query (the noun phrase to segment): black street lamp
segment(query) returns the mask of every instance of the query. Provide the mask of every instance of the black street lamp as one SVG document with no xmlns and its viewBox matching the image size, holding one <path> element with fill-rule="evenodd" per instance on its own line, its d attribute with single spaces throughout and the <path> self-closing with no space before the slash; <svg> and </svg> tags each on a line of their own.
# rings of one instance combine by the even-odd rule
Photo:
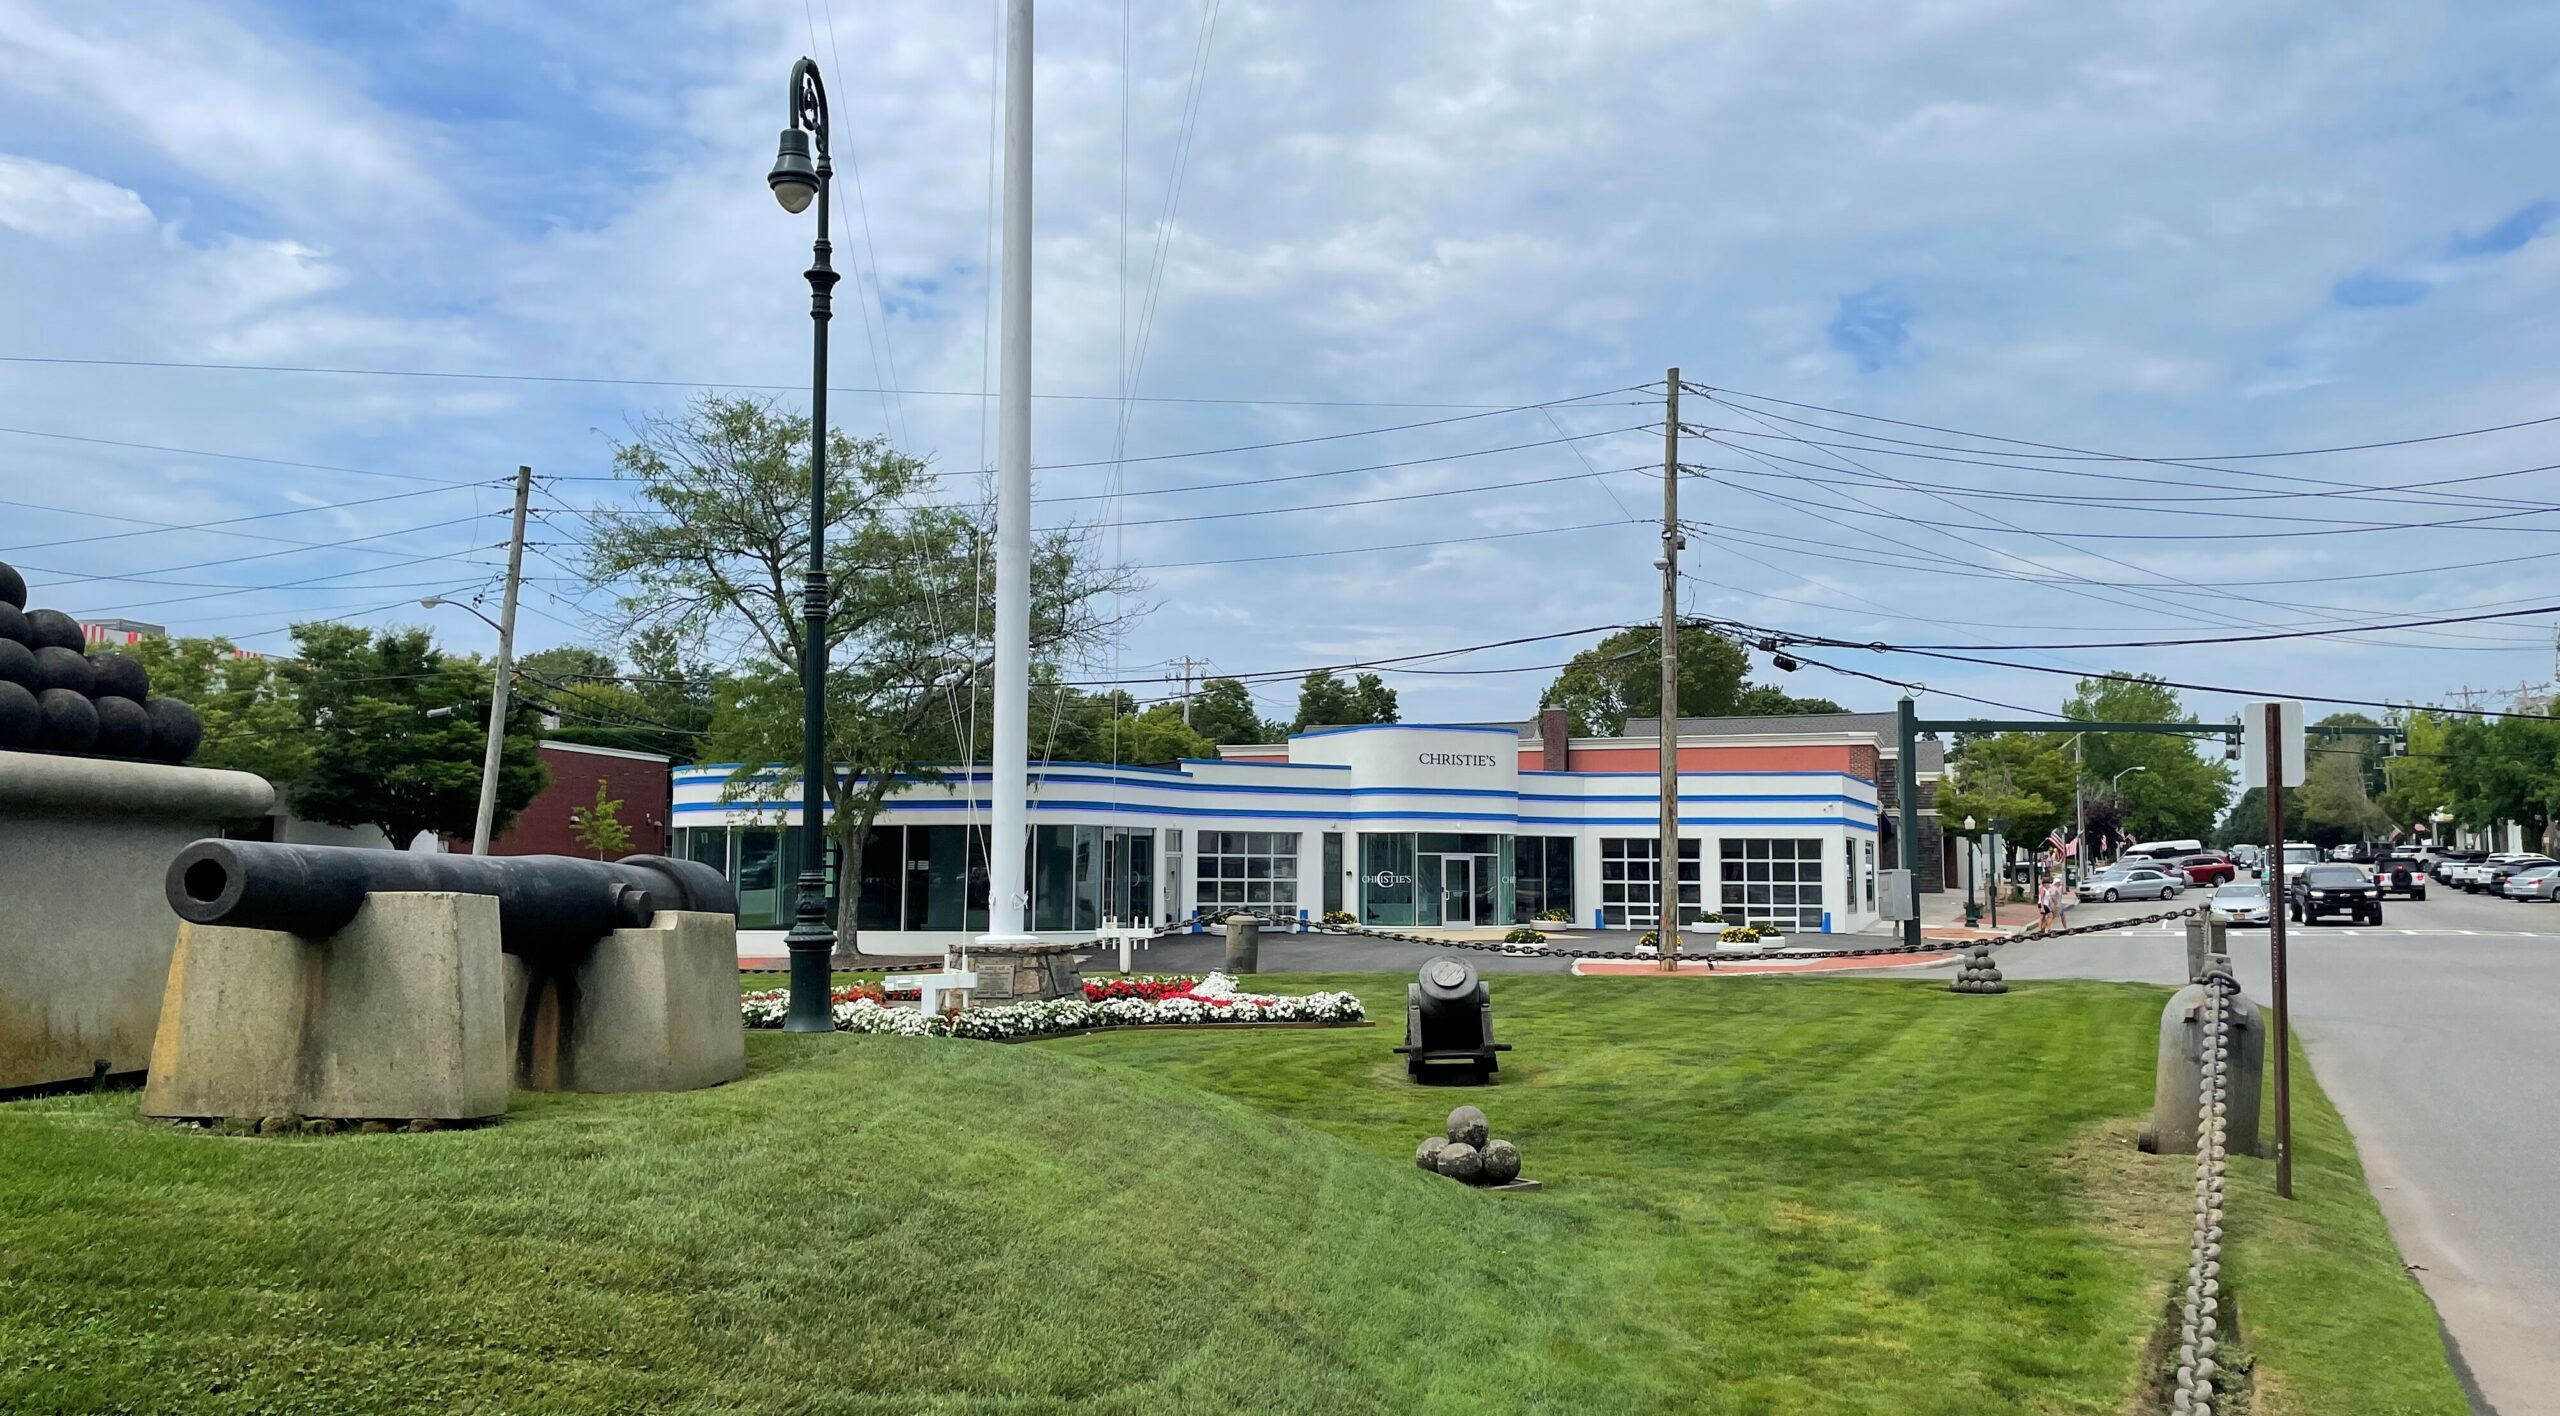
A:
<svg viewBox="0 0 2560 1416">
<path fill-rule="evenodd" d="M 805 273 L 812 296 L 813 349 L 809 559 L 804 588 L 803 688 L 804 714 L 803 848 L 794 921 L 786 937 L 790 974 L 790 997 L 785 1032 L 832 1032 L 831 968 L 836 939 L 826 901 L 824 806 L 827 764 L 824 691 L 827 669 L 828 578 L 825 566 L 828 340 L 832 289 L 839 279 L 830 262 L 828 186 L 832 173 L 825 92 L 817 66 L 805 56 L 796 62 L 789 82 L 788 117 L 768 183 L 776 199 L 788 213 L 801 213 L 815 200 L 818 217 L 812 264 Z"/>
<path fill-rule="evenodd" d="M 1980 923 L 1982 912 L 1976 897 L 1976 860 L 1979 853 L 1979 844 L 1973 835 L 1977 828 L 1976 819 L 1969 815 L 1963 821 L 1966 843 L 1966 877 L 1967 893 L 1965 905 L 1965 922 L 1968 929 Z"/>
</svg>

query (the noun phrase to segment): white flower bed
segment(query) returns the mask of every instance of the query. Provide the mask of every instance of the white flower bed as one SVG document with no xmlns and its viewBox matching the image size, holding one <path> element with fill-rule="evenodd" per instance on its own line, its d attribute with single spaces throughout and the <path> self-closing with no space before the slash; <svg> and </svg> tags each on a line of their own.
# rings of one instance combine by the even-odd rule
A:
<svg viewBox="0 0 2560 1416">
<path fill-rule="evenodd" d="M 1287 1023 L 1349 1024 L 1366 1020 L 1362 1003 L 1350 992 L 1325 992 L 1303 995 L 1260 995 L 1237 992 L 1229 979 L 1213 973 L 1186 995 L 1162 998 L 1061 999 L 974 1009 L 946 1015 L 929 1015 L 915 1009 L 885 1006 L 865 996 L 833 1005 L 836 1029 L 847 1032 L 1002 1041 L 1110 1026 Z M 742 1017 L 749 1028 L 779 1028 L 788 1011 L 788 989 L 743 995 Z"/>
</svg>

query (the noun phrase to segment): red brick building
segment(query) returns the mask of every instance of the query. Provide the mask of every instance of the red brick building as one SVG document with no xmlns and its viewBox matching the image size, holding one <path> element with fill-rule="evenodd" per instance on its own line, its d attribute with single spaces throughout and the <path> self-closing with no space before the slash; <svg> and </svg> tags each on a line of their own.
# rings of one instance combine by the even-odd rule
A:
<svg viewBox="0 0 2560 1416">
<path fill-rule="evenodd" d="M 490 846 L 493 855 L 555 854 L 587 857 L 594 854 L 575 839 L 572 811 L 595 803 L 599 778 L 605 783 L 608 798 L 622 801 L 618 818 L 631 834 L 630 854 L 663 854 L 667 851 L 671 792 L 670 761 L 662 755 L 544 739 L 539 749 L 551 776 L 548 784 Z"/>
</svg>

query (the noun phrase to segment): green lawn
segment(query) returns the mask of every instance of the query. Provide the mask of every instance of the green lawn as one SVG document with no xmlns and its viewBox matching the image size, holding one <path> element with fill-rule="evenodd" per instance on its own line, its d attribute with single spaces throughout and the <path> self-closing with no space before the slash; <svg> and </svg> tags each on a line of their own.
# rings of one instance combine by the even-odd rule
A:
<svg viewBox="0 0 2560 1416">
<path fill-rule="evenodd" d="M 502 1126 L 427 1135 L 225 1138 L 139 1122 L 131 1092 L 0 1106 L 0 1411 L 1623 1411 L 1951 1413 L 2143 1411 L 2152 1341 L 2184 1262 L 2187 1160 L 2133 1154 L 2162 994 L 2125 985 L 2029 984 L 1993 999 L 1893 981 L 1496 978 L 1504 1083 L 1475 1093 L 1409 1087 L 1393 1055 L 1400 977 L 1271 979 L 1272 988 L 1355 987 L 1388 1025 L 1367 1030 L 1108 1034 L 1015 1047 L 927 1040 L 750 1035 L 751 1076 L 714 1091 L 665 1097 L 520 1097 Z M 2280 1216 L 2262 1162 L 2238 1163 L 2231 1273 L 2264 1413 L 2464 1413 L 2423 1298 L 2402 1273 L 2329 1106 L 2308 1086 L 2297 1100 L 2299 1204 Z M 1481 1103 L 1549 1190 L 1523 1196 L 1476 1193 L 1412 1169 L 1411 1145 L 1460 1099 Z"/>
</svg>

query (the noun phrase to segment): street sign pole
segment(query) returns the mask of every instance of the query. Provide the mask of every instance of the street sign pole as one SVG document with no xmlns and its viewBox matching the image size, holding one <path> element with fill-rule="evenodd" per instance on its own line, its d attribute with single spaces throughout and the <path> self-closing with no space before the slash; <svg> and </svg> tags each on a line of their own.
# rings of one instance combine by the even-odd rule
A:
<svg viewBox="0 0 2560 1416">
<path fill-rule="evenodd" d="M 2273 1012 L 2271 1039 L 2275 1065 L 2276 1191 L 2280 1197 L 2292 1197 L 2289 1054 L 2289 1018 L 2286 959 L 2288 914 L 2285 906 L 2284 801 L 2285 767 L 2283 705 L 2275 701 L 2263 705 L 2268 874 L 2270 902 L 2270 960 Z"/>
</svg>

